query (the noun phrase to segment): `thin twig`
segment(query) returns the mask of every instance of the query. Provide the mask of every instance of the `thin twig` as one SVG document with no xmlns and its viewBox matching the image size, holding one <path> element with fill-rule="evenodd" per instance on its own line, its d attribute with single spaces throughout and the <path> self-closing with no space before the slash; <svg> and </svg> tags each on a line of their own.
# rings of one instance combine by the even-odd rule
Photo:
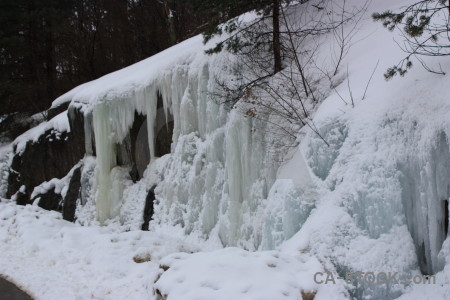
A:
<svg viewBox="0 0 450 300">
<path fill-rule="evenodd" d="M 361 100 L 364 100 L 366 95 L 366 93 L 368 89 L 370 83 L 377 68 L 379 63 L 379 60 L 378 60 L 374 69 L 373 70 L 368 82 L 367 83 L 363 96 Z"/>
</svg>

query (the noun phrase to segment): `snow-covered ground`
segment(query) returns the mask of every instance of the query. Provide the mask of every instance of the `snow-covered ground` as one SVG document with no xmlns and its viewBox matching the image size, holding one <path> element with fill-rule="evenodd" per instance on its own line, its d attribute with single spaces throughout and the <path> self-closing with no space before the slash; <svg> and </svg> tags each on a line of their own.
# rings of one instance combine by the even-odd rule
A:
<svg viewBox="0 0 450 300">
<path fill-rule="evenodd" d="M 2 254 L 0 258 L 0 272 L 36 299 L 153 299 L 153 282 L 160 271 L 158 263 L 162 257 L 175 252 L 197 252 L 202 248 L 203 242 L 189 237 L 182 238 L 168 231 L 159 233 L 138 231 L 123 232 L 118 227 L 85 227 L 62 220 L 61 214 L 44 210 L 36 206 L 21 207 L 11 203 L 1 202 L 0 207 L 0 234 Z"/>
<path fill-rule="evenodd" d="M 93 111 L 96 136 L 106 137 L 97 141 L 97 171 L 101 179 L 97 207 L 109 208 L 113 197 L 121 205 L 116 212 L 109 211 L 100 217 L 106 225 L 100 226 L 95 220 L 94 198 L 79 213 L 76 225 L 62 220 L 60 214 L 42 210 L 36 206 L 19 207 L 4 198 L 0 203 L 0 272 L 38 299 L 157 299 L 158 293 L 170 300 L 211 299 L 259 300 L 299 299 L 314 295 L 316 299 L 450 299 L 450 241 L 442 229 L 444 200 L 449 198 L 450 174 L 450 107 L 449 76 L 431 74 L 416 64 L 405 77 L 385 82 L 383 73 L 405 56 L 393 39 L 402 39 L 397 32 L 391 33 L 370 18 L 371 13 L 394 9 L 413 1 L 395 1 L 382 0 L 371 2 L 354 35 L 352 46 L 342 65 L 343 69 L 334 81 L 343 81 L 322 102 L 314 115 L 314 123 L 330 147 L 306 127 L 300 131 L 300 145 L 291 151 L 281 167 L 264 164 L 267 158 L 257 133 L 251 138 L 250 125 L 233 113 L 228 114 L 197 92 L 212 82 L 210 78 L 228 70 L 219 68 L 223 56 L 210 58 L 204 55 L 201 37 L 196 37 L 135 65 L 74 89 L 57 100 L 54 105 L 67 101 Z M 172 110 L 176 121 L 172 154 L 153 161 L 142 181 L 135 184 L 121 177 L 122 172 L 111 163 L 113 142 L 119 142 L 126 135 L 136 109 L 151 117 L 151 110 L 139 101 L 144 96 L 152 98 L 146 104 L 156 104 L 156 88 L 163 91 L 165 110 Z M 357 285 L 336 279 L 336 283 L 323 284 L 314 281 L 316 273 L 343 276 L 348 272 L 394 273 L 420 275 L 419 264 L 436 274 L 436 284 Z M 155 190 L 159 201 L 150 233 L 138 230 L 142 216 L 142 206 L 147 190 L 163 172 L 165 180 Z M 51 122 L 41 124 L 35 132 L 57 127 L 67 131 L 67 120 L 61 115 Z M 449 58 L 428 58 L 426 62 L 450 71 Z M 37 135 L 30 131 L 15 142 L 20 146 Z M 322 55 L 331 49 L 328 40 L 321 45 Z M 418 244 L 423 251 L 417 255 Z M 116 199 L 119 193 L 125 199 Z"/>
<path fill-rule="evenodd" d="M 277 251 L 250 252 L 236 248 L 214 249 L 212 245 L 192 236 L 184 236 L 174 229 L 157 232 L 134 231 L 124 232 L 114 224 L 104 227 L 85 227 L 64 221 L 59 213 L 46 211 L 36 206 L 18 206 L 10 202 L 0 202 L 0 239 L 2 255 L 0 257 L 0 273 L 37 299 L 55 300 L 64 299 L 155 299 L 155 287 L 164 295 L 170 292 L 170 299 L 259 299 L 298 299 L 301 291 L 307 294 L 319 290 L 313 276 L 317 272 L 325 272 L 319 261 L 308 254 L 285 255 Z M 340 299 L 339 294 L 344 294 L 343 286 L 324 286 L 317 295 L 316 299 Z M 160 266 L 169 270 L 163 274 L 156 286 L 154 282 L 162 273 Z"/>
</svg>

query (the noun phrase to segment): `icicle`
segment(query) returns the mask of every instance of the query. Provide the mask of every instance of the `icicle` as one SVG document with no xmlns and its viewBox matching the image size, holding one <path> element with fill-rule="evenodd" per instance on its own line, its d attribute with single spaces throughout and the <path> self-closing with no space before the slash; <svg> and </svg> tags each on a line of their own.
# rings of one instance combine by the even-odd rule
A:
<svg viewBox="0 0 450 300">
<path fill-rule="evenodd" d="M 188 85 L 182 98 L 180 106 L 180 120 L 181 126 L 180 130 L 182 135 L 188 134 L 197 130 L 197 118 L 195 106 L 194 99 L 191 95 L 191 89 L 189 85 Z"/>
<path fill-rule="evenodd" d="M 157 95 L 157 91 L 151 86 L 145 90 L 146 107 L 147 123 L 149 147 L 150 154 L 151 160 L 155 160 L 155 123 L 157 111 L 157 102 L 158 98 Z"/>
<path fill-rule="evenodd" d="M 212 95 L 216 94 L 221 88 L 217 85 L 215 72 L 221 71 L 206 63 L 201 66 L 191 69 L 186 65 L 175 66 L 171 71 L 166 71 L 144 88 L 138 89 L 126 98 L 106 100 L 99 103 L 94 107 L 93 122 L 97 154 L 96 181 L 96 202 L 98 218 L 101 222 L 118 215 L 123 201 L 122 196 L 127 181 L 120 168 L 116 167 L 116 144 L 121 142 L 126 138 L 133 123 L 135 112 L 145 114 L 147 118 L 148 137 L 151 160 L 155 161 L 155 138 L 164 114 L 165 123 L 170 119 L 169 114 L 173 115 L 172 153 L 165 164 L 164 180 L 157 185 L 162 199 L 154 214 L 156 221 L 165 224 L 181 224 L 188 233 L 196 229 L 207 236 L 215 231 L 226 245 L 245 244 L 246 248 L 255 249 L 259 246 L 262 234 L 262 227 L 260 217 L 264 212 L 260 204 L 267 197 L 268 191 L 274 180 L 277 164 L 270 165 L 266 164 L 267 158 L 264 130 L 253 132 L 254 121 L 219 105 Z M 162 110 L 158 111 L 158 98 L 162 98 L 163 105 Z"/>
<path fill-rule="evenodd" d="M 116 160 L 115 150 L 111 140 L 109 108 L 104 104 L 99 104 L 94 109 L 93 116 L 94 114 L 94 129 L 97 158 L 96 181 L 96 207 L 98 220 L 102 223 L 111 217 L 109 198 L 109 192 L 111 188 L 111 183 L 109 173 L 112 167 L 116 165 Z"/>
<path fill-rule="evenodd" d="M 102 222 L 117 215 L 121 199 L 118 199 L 111 191 L 113 184 L 110 172 L 117 165 L 115 144 L 122 142 L 127 135 L 134 121 L 135 103 L 132 99 L 122 99 L 124 100 L 104 101 L 96 105 L 93 112 L 93 120 L 97 158 L 96 181 L 96 204 L 98 221 Z M 114 182 L 115 185 L 120 185 L 120 182 Z"/>
</svg>

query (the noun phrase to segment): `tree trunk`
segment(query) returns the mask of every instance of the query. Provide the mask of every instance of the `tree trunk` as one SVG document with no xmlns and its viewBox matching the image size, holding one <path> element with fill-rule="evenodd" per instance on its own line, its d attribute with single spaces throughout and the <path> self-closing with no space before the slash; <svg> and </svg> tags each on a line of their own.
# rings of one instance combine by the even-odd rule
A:
<svg viewBox="0 0 450 300">
<path fill-rule="evenodd" d="M 47 96 L 44 102 L 46 107 L 55 97 L 55 91 L 54 93 L 56 75 L 55 52 L 54 39 L 53 16 L 49 14 L 46 21 L 46 47 L 45 51 L 46 69 L 46 77 Z"/>
<path fill-rule="evenodd" d="M 274 65 L 274 74 L 280 71 L 281 71 L 281 53 L 280 32 L 280 0 L 273 0 L 273 43 Z"/>
<path fill-rule="evenodd" d="M 31 107 L 33 107 L 32 111 L 40 112 L 41 108 L 39 106 L 43 96 L 41 90 L 42 92 L 42 64 L 40 63 L 42 60 L 39 44 L 39 37 L 38 28 L 39 20 L 36 13 L 36 6 L 35 1 L 29 1 L 27 8 L 29 37 L 28 36 L 30 59 L 29 71 L 30 73 L 29 82 L 26 98 Z"/>
<path fill-rule="evenodd" d="M 170 41 L 171 45 L 175 45 L 177 42 L 177 38 L 175 29 L 174 25 L 174 21 L 173 19 L 174 17 L 171 11 L 169 4 L 167 0 L 164 0 L 163 3 L 163 8 L 165 16 L 167 26 L 169 33 Z"/>
</svg>

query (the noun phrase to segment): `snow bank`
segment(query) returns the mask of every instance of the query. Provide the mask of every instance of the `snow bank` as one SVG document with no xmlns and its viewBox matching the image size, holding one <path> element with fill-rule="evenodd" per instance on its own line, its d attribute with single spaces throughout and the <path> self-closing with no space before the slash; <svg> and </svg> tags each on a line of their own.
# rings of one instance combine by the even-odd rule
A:
<svg viewBox="0 0 450 300">
<path fill-rule="evenodd" d="M 211 243 L 207 243 L 194 237 L 183 237 L 175 230 L 167 228 L 158 232 L 144 232 L 139 230 L 125 231 L 116 224 L 100 227 L 95 226 L 85 227 L 63 221 L 59 213 L 43 210 L 36 206 L 18 206 L 12 203 L 0 203 L 0 248 L 2 252 L 0 259 L 0 272 L 30 294 L 36 299 L 157 299 L 154 291 L 158 290 L 170 299 L 299 299 L 300 295 L 315 295 L 315 299 L 347 299 L 343 283 L 338 281 L 336 285 L 319 285 L 314 282 L 314 273 L 325 271 L 320 262 L 315 258 L 306 253 L 286 254 L 278 251 L 250 252 L 235 248 L 229 248 L 207 252 L 200 252 L 214 249 Z"/>
<path fill-rule="evenodd" d="M 355 299 L 394 299 L 406 292 L 405 299 L 422 299 L 420 295 L 429 294 L 430 299 L 446 299 L 444 288 L 448 283 L 448 266 L 441 272 L 445 264 L 443 258 L 447 256 L 448 237 L 446 227 L 446 201 L 449 197 L 450 175 L 449 137 L 450 133 L 450 102 L 448 90 L 448 76 L 438 76 L 416 66 L 405 77 L 386 82 L 382 75 L 389 66 L 393 65 L 404 55 L 392 40 L 392 36 L 378 24 L 371 25 L 367 19 L 354 39 L 358 41 L 351 49 L 345 62 L 349 67 L 349 77 L 321 105 L 314 118 L 315 124 L 331 147 L 326 147 L 323 141 L 315 133 L 309 132 L 299 145 L 299 151 L 290 163 L 292 177 L 296 176 L 295 165 L 302 169 L 302 164 L 297 162 L 295 157 L 304 157 L 319 196 L 314 208 L 297 234 L 281 246 L 283 250 L 296 252 L 307 249 L 326 265 L 332 264 L 343 277 L 346 272 L 400 272 L 412 274 L 437 274 L 437 293 L 431 293 L 432 287 L 421 285 L 378 285 L 354 286 L 348 290 Z M 444 69 L 450 70 L 450 63 L 442 58 L 430 58 L 425 61 L 430 64 L 441 63 Z M 369 10 L 384 11 L 393 4 L 373 2 Z M 379 64 L 363 101 L 365 87 L 378 60 Z M 350 91 L 356 101 L 354 109 L 350 104 Z M 341 96 L 348 101 L 347 105 L 342 101 Z M 374 46 L 379 43 L 383 48 Z"/>
<path fill-rule="evenodd" d="M 199 251 L 202 243 L 192 238 L 181 239 L 169 231 L 154 233 L 138 231 L 121 232 L 117 227 L 83 227 L 63 220 L 59 213 L 43 210 L 36 206 L 18 206 L 12 203 L 0 203 L 0 246 L 2 254 L 0 258 L 0 273 L 29 293 L 36 300 L 68 299 L 152 299 L 153 282 L 159 273 L 158 263 L 161 258 L 171 253 L 183 251 L 190 252 Z"/>
<path fill-rule="evenodd" d="M 155 288 L 165 299 L 170 300 L 182 299 L 186 300 L 197 299 L 209 299 L 222 300 L 235 299 L 258 300 L 289 299 L 299 299 L 308 296 L 317 300 L 324 299 L 346 299 L 346 293 L 343 284 L 318 285 L 314 280 L 314 275 L 319 272 L 326 273 L 318 260 L 306 254 L 299 254 L 295 256 L 290 256 L 276 251 L 258 252 L 250 252 L 236 248 L 227 248 L 220 250 L 204 253 L 196 253 L 191 255 L 184 253 L 173 254 L 161 260 L 162 268 L 166 269 L 156 283 Z"/>
</svg>

